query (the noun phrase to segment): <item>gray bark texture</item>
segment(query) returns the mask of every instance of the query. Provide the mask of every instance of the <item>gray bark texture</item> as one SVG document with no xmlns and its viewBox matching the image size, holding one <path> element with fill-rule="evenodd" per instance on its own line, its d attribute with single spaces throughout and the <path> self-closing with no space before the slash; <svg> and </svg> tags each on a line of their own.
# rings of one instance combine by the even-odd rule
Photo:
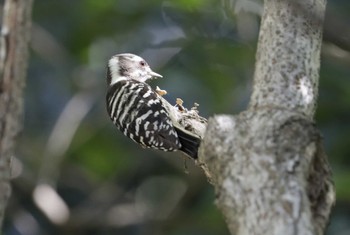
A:
<svg viewBox="0 0 350 235">
<path fill-rule="evenodd" d="M 237 115 L 217 115 L 209 119 L 207 129 L 200 148 L 198 162 L 204 169 L 215 189 L 217 197 L 216 203 L 226 219 L 231 234 L 240 235 L 320 235 L 324 233 L 335 198 L 334 189 L 327 157 L 322 146 L 322 138 L 313 121 L 318 93 L 318 85 L 320 61 L 320 52 L 322 41 L 322 28 L 326 2 L 322 0 L 265 0 L 256 56 L 253 91 L 248 109 Z"/>
<path fill-rule="evenodd" d="M 28 52 L 28 44 L 30 36 L 31 14 L 32 0 L 6 0 L 4 4 L 2 25 L 0 37 L 0 224 L 2 223 L 7 201 L 10 195 L 11 190 L 9 182 L 11 173 L 11 157 L 14 153 L 15 139 L 21 129 L 22 124 L 23 102 L 23 94 L 24 81 L 26 73 Z"/>
</svg>

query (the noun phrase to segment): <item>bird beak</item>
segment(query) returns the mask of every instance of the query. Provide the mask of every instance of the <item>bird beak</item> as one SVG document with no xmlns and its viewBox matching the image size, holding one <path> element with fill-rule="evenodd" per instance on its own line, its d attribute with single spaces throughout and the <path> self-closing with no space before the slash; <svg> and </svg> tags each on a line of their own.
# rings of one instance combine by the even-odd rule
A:
<svg viewBox="0 0 350 235">
<path fill-rule="evenodd" d="M 163 76 L 159 74 L 152 71 L 150 71 L 149 74 L 150 75 L 153 77 L 162 78 Z"/>
</svg>

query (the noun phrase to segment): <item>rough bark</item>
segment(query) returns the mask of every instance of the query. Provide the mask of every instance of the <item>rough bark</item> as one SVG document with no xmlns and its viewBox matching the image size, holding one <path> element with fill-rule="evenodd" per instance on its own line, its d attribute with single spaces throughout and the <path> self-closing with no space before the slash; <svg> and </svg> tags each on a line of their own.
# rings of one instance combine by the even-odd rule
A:
<svg viewBox="0 0 350 235">
<path fill-rule="evenodd" d="M 322 37 L 322 27 L 325 9 L 326 0 L 265 0 L 257 51 L 253 91 L 248 109 L 237 115 L 218 115 L 209 119 L 206 133 L 200 148 L 199 162 L 215 187 L 218 206 L 226 218 L 231 233 L 237 235 L 272 235 L 323 234 L 328 221 L 331 208 L 334 202 L 334 190 L 329 166 L 326 155 L 322 147 L 322 139 L 313 122 L 318 92 L 318 83 Z"/>
<path fill-rule="evenodd" d="M 23 100 L 22 96 L 27 65 L 28 49 L 28 43 L 30 35 L 31 15 L 32 0 L 6 0 L 4 5 L 3 14 L 3 19 L 0 38 L 0 224 L 2 222 L 7 201 L 10 195 L 10 187 L 9 183 L 10 177 L 11 157 L 14 153 L 15 139 L 21 128 L 23 108 Z"/>
</svg>

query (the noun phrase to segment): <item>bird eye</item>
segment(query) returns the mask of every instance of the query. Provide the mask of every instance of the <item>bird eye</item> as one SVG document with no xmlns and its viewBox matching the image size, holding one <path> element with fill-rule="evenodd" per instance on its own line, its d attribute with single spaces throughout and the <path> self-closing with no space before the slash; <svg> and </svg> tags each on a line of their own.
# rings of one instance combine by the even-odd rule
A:
<svg viewBox="0 0 350 235">
<path fill-rule="evenodd" d="M 145 61 L 141 61 L 140 64 L 141 66 L 145 66 L 146 65 Z"/>
</svg>

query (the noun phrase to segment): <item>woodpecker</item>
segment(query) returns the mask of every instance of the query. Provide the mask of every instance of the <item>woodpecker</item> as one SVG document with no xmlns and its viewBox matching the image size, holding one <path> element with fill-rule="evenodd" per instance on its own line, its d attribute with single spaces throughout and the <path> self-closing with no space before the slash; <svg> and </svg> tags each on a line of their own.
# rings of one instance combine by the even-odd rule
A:
<svg viewBox="0 0 350 235">
<path fill-rule="evenodd" d="M 151 148 L 166 151 L 174 151 L 179 150 L 183 152 L 193 159 L 197 159 L 197 154 L 200 141 L 199 137 L 186 130 L 177 122 L 172 110 L 164 99 L 145 82 L 153 78 L 163 78 L 160 74 L 153 72 L 147 62 L 142 58 L 133 54 L 125 53 L 115 55 L 108 61 L 107 72 L 107 84 L 108 88 L 106 98 L 107 111 L 112 121 L 115 125 L 123 134 L 142 146 L 146 148 Z"/>
</svg>

